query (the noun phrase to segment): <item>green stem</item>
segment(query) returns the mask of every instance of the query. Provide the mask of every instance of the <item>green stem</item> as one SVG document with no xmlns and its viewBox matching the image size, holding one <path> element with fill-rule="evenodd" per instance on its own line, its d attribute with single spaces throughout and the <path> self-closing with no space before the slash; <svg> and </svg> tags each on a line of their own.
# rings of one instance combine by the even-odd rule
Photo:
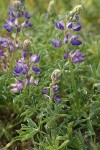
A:
<svg viewBox="0 0 100 150">
<path fill-rule="evenodd" d="M 4 148 L 6 150 L 14 143 L 14 140 L 13 140 L 7 144 Z"/>
<path fill-rule="evenodd" d="M 74 93 L 75 91 L 75 105 L 78 111 L 79 114 L 80 111 L 80 101 L 77 90 L 76 89 L 76 82 L 75 81 L 73 67 L 72 62 L 70 56 L 69 57 L 69 67 L 71 76 L 72 88 Z"/>
<path fill-rule="evenodd" d="M 73 92 L 76 88 L 76 85 L 74 77 L 74 74 L 72 62 L 70 56 L 69 57 L 69 66 L 71 77 L 72 86 Z"/>
</svg>

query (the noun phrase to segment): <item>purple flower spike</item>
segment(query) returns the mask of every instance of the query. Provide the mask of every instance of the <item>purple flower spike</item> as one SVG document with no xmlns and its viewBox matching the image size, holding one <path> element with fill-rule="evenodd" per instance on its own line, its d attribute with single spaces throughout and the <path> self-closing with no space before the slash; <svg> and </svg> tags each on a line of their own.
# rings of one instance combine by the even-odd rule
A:
<svg viewBox="0 0 100 150">
<path fill-rule="evenodd" d="M 77 24 L 73 27 L 74 32 L 75 31 L 79 31 L 81 29 L 81 25 L 79 23 Z"/>
<path fill-rule="evenodd" d="M 38 68 L 33 66 L 32 69 L 36 75 L 40 73 L 40 69 Z"/>
<path fill-rule="evenodd" d="M 58 48 L 62 46 L 62 43 L 60 39 L 57 40 L 59 41 L 57 41 L 53 39 L 52 41 L 51 41 L 54 46 L 54 47 Z"/>
<path fill-rule="evenodd" d="M 40 59 L 40 58 L 41 57 L 36 54 L 35 54 L 31 56 L 30 60 L 35 63 L 38 63 Z"/>
<path fill-rule="evenodd" d="M 73 26 L 72 22 L 71 21 L 70 23 L 67 24 L 67 26 L 70 30 Z"/>
<path fill-rule="evenodd" d="M 55 101 L 57 102 L 61 102 L 61 99 L 59 94 L 58 93 L 55 97 Z"/>
<path fill-rule="evenodd" d="M 82 44 L 82 43 L 79 39 L 78 41 L 78 36 L 72 36 L 71 40 L 70 41 L 70 42 L 73 46 L 77 46 Z"/>
<path fill-rule="evenodd" d="M 0 56 L 3 56 L 4 54 L 4 50 L 0 50 Z"/>
<path fill-rule="evenodd" d="M 64 30 L 64 22 L 62 21 L 58 22 L 55 22 L 54 24 L 57 29 Z"/>
<path fill-rule="evenodd" d="M 22 73 L 23 69 L 22 67 L 16 67 L 13 72 L 16 76 L 18 76 Z"/>
<path fill-rule="evenodd" d="M 3 25 L 5 29 L 9 32 L 11 32 L 13 29 L 13 27 L 8 24 L 5 24 Z"/>
<path fill-rule="evenodd" d="M 57 85 L 53 86 L 53 92 L 57 92 L 59 87 L 60 86 Z"/>
<path fill-rule="evenodd" d="M 48 90 L 49 89 L 45 87 L 42 92 L 43 96 L 45 94 L 47 94 Z"/>
</svg>

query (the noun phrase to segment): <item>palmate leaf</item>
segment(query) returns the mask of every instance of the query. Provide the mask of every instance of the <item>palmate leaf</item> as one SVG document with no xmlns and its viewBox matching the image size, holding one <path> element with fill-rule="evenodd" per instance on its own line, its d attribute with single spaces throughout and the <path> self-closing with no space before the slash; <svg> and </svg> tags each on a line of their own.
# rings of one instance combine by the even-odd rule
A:
<svg viewBox="0 0 100 150">
<path fill-rule="evenodd" d="M 28 124 L 28 125 L 23 124 L 22 123 L 21 128 L 22 129 L 18 130 L 19 136 L 15 137 L 14 140 L 15 141 L 19 140 L 24 141 L 29 139 L 33 137 L 39 130 L 39 129 L 36 124 L 35 122 L 30 119 L 27 120 Z"/>
</svg>

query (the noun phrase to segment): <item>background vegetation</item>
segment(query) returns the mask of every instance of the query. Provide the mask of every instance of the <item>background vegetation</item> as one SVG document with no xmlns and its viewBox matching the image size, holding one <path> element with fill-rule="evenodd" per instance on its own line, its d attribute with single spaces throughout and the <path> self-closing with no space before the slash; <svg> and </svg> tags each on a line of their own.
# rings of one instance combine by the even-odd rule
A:
<svg viewBox="0 0 100 150">
<path fill-rule="evenodd" d="M 11 73 L 9 74 L 4 74 L 0 70 L 0 148 L 4 148 L 7 144 L 7 147 L 11 146 L 8 150 L 23 150 L 27 149 L 42 150 L 94 150 L 100 150 L 100 83 L 100 27 L 100 18 L 99 14 L 100 8 L 100 4 L 99 0 L 55 0 L 55 6 L 50 17 L 47 20 L 46 15 L 47 11 L 50 0 L 26 0 L 26 5 L 28 9 L 32 16 L 31 20 L 34 26 L 31 30 L 27 30 L 26 34 L 32 41 L 32 45 L 35 52 L 41 56 L 40 67 L 42 71 L 39 76 L 40 80 L 39 85 L 35 87 L 30 87 L 30 93 L 26 94 L 26 95 L 22 93 L 18 94 L 11 94 L 9 85 L 15 80 Z M 77 85 L 78 92 L 78 96 L 80 100 L 81 110 L 77 113 L 77 108 L 70 108 L 70 101 L 74 104 L 75 97 L 75 93 L 71 92 L 70 80 L 70 76 L 67 65 L 64 66 L 62 61 L 64 52 L 63 48 L 55 49 L 51 44 L 51 39 L 55 38 L 58 34 L 54 27 L 54 21 L 61 17 L 74 8 L 78 4 L 83 4 L 83 10 L 81 13 L 81 19 L 82 29 L 81 33 L 83 44 L 81 47 L 82 52 L 86 54 L 86 56 L 84 64 L 76 66 L 75 71 L 75 78 Z M 60 85 L 60 92 L 62 99 L 62 103 L 55 103 L 51 104 L 44 100 L 41 93 L 43 87 L 48 86 L 50 82 L 50 75 L 55 68 L 63 70 L 64 68 L 64 72 L 62 75 Z M 2 26 L 5 22 L 5 19 L 8 18 L 8 8 L 9 4 L 10 4 L 8 0 L 2 0 L 0 3 L 0 36 L 7 37 L 13 35 L 9 35 Z"/>
</svg>

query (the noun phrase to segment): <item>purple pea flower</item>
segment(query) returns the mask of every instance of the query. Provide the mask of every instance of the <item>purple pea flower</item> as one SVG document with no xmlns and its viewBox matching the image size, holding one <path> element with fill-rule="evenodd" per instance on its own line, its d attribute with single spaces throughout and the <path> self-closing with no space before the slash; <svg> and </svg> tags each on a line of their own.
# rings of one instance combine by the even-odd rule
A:
<svg viewBox="0 0 100 150">
<path fill-rule="evenodd" d="M 16 47 L 12 45 L 11 47 L 10 45 L 10 51 L 13 52 L 15 48 Z"/>
<path fill-rule="evenodd" d="M 85 54 L 82 53 L 78 50 L 77 50 L 71 54 L 71 58 L 73 63 L 83 62 L 84 60 Z"/>
<path fill-rule="evenodd" d="M 10 25 L 13 26 L 13 24 L 15 20 L 15 18 L 11 18 L 11 17 L 7 19 L 6 18 L 6 22 Z"/>
<path fill-rule="evenodd" d="M 9 7 L 8 12 L 11 17 L 15 18 L 15 14 L 13 8 L 11 7 Z"/>
<path fill-rule="evenodd" d="M 13 28 L 12 26 L 8 24 L 5 24 L 3 25 L 5 29 L 9 32 L 10 32 L 14 29 Z"/>
<path fill-rule="evenodd" d="M 80 50 L 75 50 L 77 51 L 72 50 L 70 53 L 70 51 L 66 51 L 66 53 L 64 55 L 64 59 L 68 59 L 69 55 L 71 57 L 72 63 L 74 63 L 83 62 L 84 60 L 85 54 L 81 53 Z"/>
<path fill-rule="evenodd" d="M 56 40 L 52 39 L 52 41 L 51 41 L 55 48 L 58 48 L 62 46 L 62 43 L 60 39 Z"/>
<path fill-rule="evenodd" d="M 61 98 L 59 94 L 58 93 L 55 97 L 55 101 L 57 102 L 61 102 Z"/>
<path fill-rule="evenodd" d="M 25 11 L 24 14 L 23 14 L 26 19 L 30 19 L 31 17 L 29 13 L 27 12 L 29 11 Z"/>
<path fill-rule="evenodd" d="M 26 85 L 30 85 L 30 77 L 28 75 L 26 78 Z"/>
<path fill-rule="evenodd" d="M 64 58 L 65 60 L 68 59 L 70 51 L 66 51 L 65 55 L 64 53 Z"/>
<path fill-rule="evenodd" d="M 1 45 L 4 41 L 3 38 L 0 37 L 0 43 Z"/>
<path fill-rule="evenodd" d="M 11 89 L 12 87 L 11 92 L 13 93 L 17 93 L 24 88 L 24 82 L 21 80 L 17 80 L 16 83 L 12 84 L 11 85 Z"/>
<path fill-rule="evenodd" d="M 57 85 L 53 86 L 53 92 L 57 92 L 59 87 L 60 86 Z"/>
<path fill-rule="evenodd" d="M 7 48 L 9 45 L 10 44 L 6 41 L 4 41 L 1 45 L 2 47 Z"/>
<path fill-rule="evenodd" d="M 54 24 L 56 28 L 60 30 L 64 30 L 65 26 L 64 28 L 64 21 L 59 21 L 61 22 L 55 22 Z"/>
<path fill-rule="evenodd" d="M 28 72 L 28 68 L 27 67 L 23 67 L 22 74 L 24 75 Z"/>
<path fill-rule="evenodd" d="M 45 87 L 42 92 L 42 94 L 47 94 L 48 90 L 49 89 Z"/>
<path fill-rule="evenodd" d="M 4 50 L 0 50 L 0 56 L 3 56 L 4 54 Z"/>
<path fill-rule="evenodd" d="M 27 56 L 27 51 L 24 51 L 22 54 L 25 59 Z"/>
<path fill-rule="evenodd" d="M 33 54 L 35 55 L 32 55 L 30 59 L 32 61 L 30 62 L 38 63 L 40 59 L 40 55 L 39 57 L 37 54 Z"/>
<path fill-rule="evenodd" d="M 78 22 L 73 28 L 74 31 L 79 31 L 81 28 L 81 26 Z"/>
<path fill-rule="evenodd" d="M 78 38 L 78 36 L 72 36 L 70 40 L 70 42 L 73 46 L 77 46 L 82 44 L 82 43 Z"/>
<path fill-rule="evenodd" d="M 73 23 L 71 22 L 67 24 L 67 26 L 70 30 L 73 26 Z"/>
<path fill-rule="evenodd" d="M 26 20 L 24 23 L 24 28 L 32 27 L 34 25 L 28 21 L 30 20 Z"/>
<path fill-rule="evenodd" d="M 68 43 L 69 37 L 70 39 L 70 34 L 66 34 L 66 36 L 64 38 L 64 44 Z"/>
<path fill-rule="evenodd" d="M 22 67 L 18 67 L 17 65 L 16 69 L 15 67 L 13 73 L 17 76 L 18 76 L 22 73 L 23 69 Z"/>
<path fill-rule="evenodd" d="M 36 67 L 33 66 L 32 69 L 37 76 L 40 72 L 40 69 Z"/>
</svg>

